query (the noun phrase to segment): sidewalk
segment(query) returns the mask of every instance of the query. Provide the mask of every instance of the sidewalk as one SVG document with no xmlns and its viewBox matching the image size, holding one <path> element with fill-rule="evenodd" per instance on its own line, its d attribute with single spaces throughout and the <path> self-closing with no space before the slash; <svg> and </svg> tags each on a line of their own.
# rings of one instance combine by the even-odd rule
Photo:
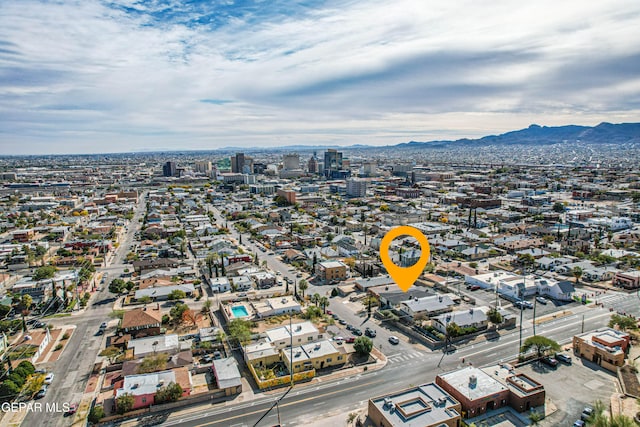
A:
<svg viewBox="0 0 640 427">
<path fill-rule="evenodd" d="M 276 394 L 281 394 L 285 388 L 279 388 L 260 393 L 255 393 L 248 381 L 243 376 L 242 380 L 243 388 L 243 392 L 234 399 L 225 401 L 214 405 L 214 407 L 221 406 L 233 406 L 239 403 L 252 401 L 262 396 L 268 396 Z M 365 366 L 359 366 L 342 370 L 329 374 L 314 378 L 310 381 L 302 383 L 296 383 L 295 387 L 298 389 L 317 385 L 321 383 L 364 373 L 365 371 Z M 186 407 L 180 410 L 171 411 L 170 418 L 180 418 L 202 410 L 211 408 L 212 406 L 209 402 Z M 375 371 L 383 368 L 387 363 L 387 358 L 379 350 L 374 348 L 371 353 L 376 357 L 376 362 L 366 366 L 366 372 Z M 336 421 L 330 425 L 346 425 L 346 414 L 340 414 L 329 418 Z M 326 417 L 308 424 L 305 420 L 305 425 L 319 427 L 328 425 Z M 137 425 L 137 420 L 134 419 L 120 423 L 120 427 L 132 427 Z M 362 415 L 361 419 L 365 419 Z"/>
</svg>

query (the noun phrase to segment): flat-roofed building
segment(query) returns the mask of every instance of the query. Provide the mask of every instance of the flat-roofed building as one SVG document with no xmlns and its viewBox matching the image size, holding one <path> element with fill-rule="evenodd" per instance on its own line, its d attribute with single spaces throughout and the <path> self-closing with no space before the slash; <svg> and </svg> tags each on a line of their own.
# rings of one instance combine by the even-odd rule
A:
<svg viewBox="0 0 640 427">
<path fill-rule="evenodd" d="M 616 372 L 618 367 L 623 366 L 627 349 L 630 341 L 630 337 L 628 333 L 608 328 L 577 335 L 573 337 L 573 345 L 574 353 L 611 371 Z"/>
<path fill-rule="evenodd" d="M 314 341 L 323 339 L 323 334 L 309 321 L 304 321 L 306 322 L 297 323 L 290 325 L 282 326 L 267 330 L 265 333 L 272 346 L 278 350 L 290 346 L 292 341 L 294 346 L 301 345 Z"/>
<path fill-rule="evenodd" d="M 515 372 L 511 366 L 505 364 L 488 367 L 481 369 L 487 374 L 509 388 L 510 391 L 508 405 L 519 412 L 529 411 L 530 409 L 544 405 L 546 393 L 543 385 L 532 378 L 522 373 Z"/>
<path fill-rule="evenodd" d="M 324 262 L 321 262 L 317 264 L 316 268 L 320 279 L 324 284 L 328 284 L 332 282 L 337 282 L 345 280 L 347 277 L 347 266 L 343 263 L 339 261 L 328 261 Z"/>
<path fill-rule="evenodd" d="M 403 426 L 412 427 L 460 427 L 461 413 L 461 404 L 438 385 L 433 383 L 429 383 L 370 399 L 368 403 L 368 416 L 374 426 L 381 427 L 399 427 Z"/>
<path fill-rule="evenodd" d="M 491 410 L 497 409 L 508 405 L 509 397 L 509 388 L 480 369 L 470 366 L 458 370 L 438 375 L 435 382 L 461 404 L 462 410 L 462 414 L 464 418 L 472 418 Z"/>
<path fill-rule="evenodd" d="M 294 373 L 315 369 L 322 369 L 330 367 L 343 365 L 347 360 L 347 353 L 341 351 L 333 346 L 332 342 L 328 340 L 322 340 L 299 346 L 292 347 L 294 349 L 286 348 L 281 351 L 283 361 L 291 373 L 292 368 Z"/>
<path fill-rule="evenodd" d="M 252 305 L 255 310 L 258 317 L 263 318 L 290 313 L 299 313 L 302 311 L 301 306 L 293 297 L 287 296 L 271 298 L 257 302 L 252 303 Z"/>
</svg>

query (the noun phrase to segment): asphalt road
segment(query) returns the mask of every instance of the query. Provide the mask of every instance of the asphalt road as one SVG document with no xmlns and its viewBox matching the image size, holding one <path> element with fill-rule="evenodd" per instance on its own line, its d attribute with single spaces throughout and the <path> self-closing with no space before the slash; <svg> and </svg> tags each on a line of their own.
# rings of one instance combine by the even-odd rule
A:
<svg viewBox="0 0 640 427">
<path fill-rule="evenodd" d="M 112 304 L 94 304 L 102 300 L 112 298 L 108 291 L 108 287 L 105 283 L 100 292 L 96 293 L 83 313 L 69 317 L 47 319 L 47 322 L 56 325 L 75 324 L 76 328 L 60 358 L 56 362 L 43 365 L 50 370 L 53 365 L 54 380 L 48 389 L 47 395 L 39 401 L 44 407 L 46 403 L 57 403 L 61 406 L 64 402 L 79 403 L 83 394 L 98 353 L 102 346 L 105 335 L 96 335 L 100 324 L 105 321 L 112 310 Z M 121 263 L 129 250 L 135 233 L 141 227 L 138 219 L 142 217 L 145 206 L 144 199 L 141 195 L 135 215 L 123 240 L 120 244 L 112 261 L 116 265 Z M 70 418 L 64 418 L 62 413 L 51 413 L 29 412 L 23 421 L 21 425 L 25 427 L 42 426 L 65 426 L 70 424 Z M 107 266 L 104 270 L 109 271 L 110 277 L 117 277 L 122 271 L 123 267 L 114 270 Z"/>
<path fill-rule="evenodd" d="M 369 398 L 434 380 L 437 374 L 455 369 L 463 365 L 462 360 L 475 366 L 484 366 L 509 360 L 517 356 L 519 345 L 519 328 L 493 341 L 487 341 L 459 348 L 455 353 L 445 355 L 441 352 L 429 352 L 403 341 L 396 347 L 381 340 L 382 327 L 378 327 L 379 336 L 374 340 L 377 346 L 382 342 L 389 361 L 384 369 L 344 379 L 324 382 L 317 385 L 298 385 L 279 405 L 280 416 L 283 425 L 303 425 L 311 420 L 333 414 L 345 413 L 364 406 Z M 168 426 L 174 425 L 186 427 L 203 426 L 253 426 L 281 394 L 266 395 L 261 394 L 254 401 L 222 406 L 210 406 L 203 409 L 199 408 L 189 415 L 170 415 L 163 425 Z M 538 326 L 536 331 L 565 345 L 569 343 L 573 335 L 582 332 L 584 319 L 584 331 L 605 326 L 610 316 L 609 309 L 578 307 L 577 313 Z M 277 424 L 277 416 L 274 409 L 273 414 L 263 419 L 259 426 L 269 426 Z M 532 331 L 530 325 L 523 330 L 523 339 L 531 335 Z M 554 378 L 544 379 L 552 382 Z"/>
</svg>

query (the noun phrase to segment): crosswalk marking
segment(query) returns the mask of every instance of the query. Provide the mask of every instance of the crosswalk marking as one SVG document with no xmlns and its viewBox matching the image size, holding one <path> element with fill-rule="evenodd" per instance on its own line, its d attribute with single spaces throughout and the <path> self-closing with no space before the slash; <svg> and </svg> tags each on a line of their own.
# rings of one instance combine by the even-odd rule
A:
<svg viewBox="0 0 640 427">
<path fill-rule="evenodd" d="M 395 354 L 391 356 L 388 356 L 388 359 L 389 363 L 396 363 L 405 362 L 409 361 L 413 359 L 420 359 L 423 355 L 422 353 L 416 352 L 408 352 L 410 353 L 405 353 Z"/>
</svg>

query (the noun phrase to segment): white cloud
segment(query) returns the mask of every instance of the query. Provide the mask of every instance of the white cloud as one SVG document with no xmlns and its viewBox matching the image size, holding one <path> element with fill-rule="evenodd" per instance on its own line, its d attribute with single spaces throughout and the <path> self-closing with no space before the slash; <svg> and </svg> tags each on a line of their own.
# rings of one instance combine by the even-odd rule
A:
<svg viewBox="0 0 640 427">
<path fill-rule="evenodd" d="M 313 9 L 284 0 L 267 2 L 246 10 L 220 3 L 209 10 L 175 1 L 142 3 L 130 0 L 108 3 L 95 0 L 52 3 L 34 0 L 4 1 L 0 24 L 0 149 L 6 153 L 48 150 L 52 152 L 73 150 L 90 138 L 116 151 L 149 146 L 150 140 L 186 148 L 213 148 L 238 143 L 257 145 L 283 141 L 290 143 L 394 143 L 412 139 L 472 137 L 524 127 L 533 122 L 547 125 L 627 120 L 637 116 L 640 88 L 634 72 L 640 65 L 640 4 L 633 1 L 567 2 L 545 1 L 520 4 L 507 1 L 426 2 L 422 1 L 332 1 Z M 230 101 L 218 104 L 201 101 L 205 99 Z"/>
</svg>

